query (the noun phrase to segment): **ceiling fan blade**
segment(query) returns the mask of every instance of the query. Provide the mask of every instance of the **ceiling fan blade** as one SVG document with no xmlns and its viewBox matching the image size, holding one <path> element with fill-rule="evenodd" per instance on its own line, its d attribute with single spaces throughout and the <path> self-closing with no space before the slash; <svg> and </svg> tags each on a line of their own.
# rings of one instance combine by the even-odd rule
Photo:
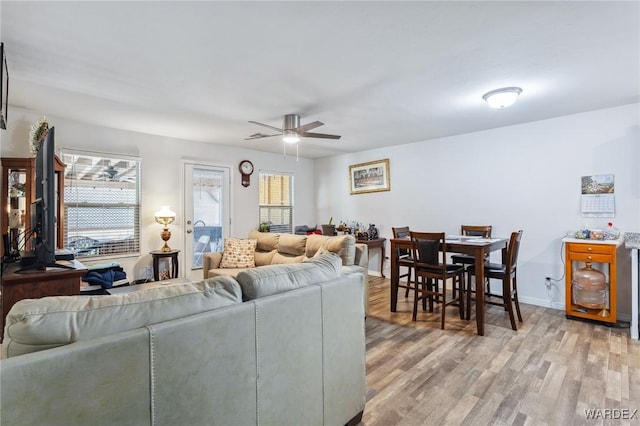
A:
<svg viewBox="0 0 640 426">
<path fill-rule="evenodd" d="M 333 139 L 340 139 L 341 137 L 340 135 L 336 135 L 317 133 L 312 133 L 307 132 L 303 133 L 300 133 L 299 136 L 302 137 L 316 138 Z"/>
<path fill-rule="evenodd" d="M 281 133 L 269 135 L 261 133 L 255 133 L 244 139 L 245 140 L 251 140 L 255 139 L 266 138 L 276 136 L 280 136 L 281 134 Z"/>
<path fill-rule="evenodd" d="M 323 125 L 325 123 L 323 123 L 319 121 L 317 121 L 300 126 L 296 129 L 295 130 L 299 133 L 304 133 L 308 131 Z"/>
<path fill-rule="evenodd" d="M 282 133 L 282 129 L 280 128 L 265 124 L 254 121 L 249 121 L 249 123 L 255 124 L 266 127 L 279 132 Z"/>
</svg>

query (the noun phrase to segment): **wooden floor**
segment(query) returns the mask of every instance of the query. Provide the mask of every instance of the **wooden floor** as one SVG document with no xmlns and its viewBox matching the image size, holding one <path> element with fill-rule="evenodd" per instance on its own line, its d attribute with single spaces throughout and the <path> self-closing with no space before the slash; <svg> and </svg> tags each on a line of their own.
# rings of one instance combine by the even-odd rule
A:
<svg viewBox="0 0 640 426">
<path fill-rule="evenodd" d="M 399 296 L 398 313 L 389 312 L 389 279 L 370 277 L 370 314 L 366 321 L 367 361 L 367 401 L 361 425 L 562 425 L 640 424 L 640 342 L 629 339 L 629 329 L 613 327 L 566 319 L 563 311 L 521 304 L 523 319 L 518 331 L 511 330 L 506 312 L 500 307 L 488 306 L 484 336 L 476 336 L 475 317 L 469 322 L 459 319 L 457 308 L 449 306 L 444 331 L 440 329 L 439 308 L 430 313 L 419 310 L 417 322 L 411 322 L 412 294 L 405 300 L 403 288 Z M 585 410 L 594 410 L 597 420 L 588 419 Z"/>
</svg>

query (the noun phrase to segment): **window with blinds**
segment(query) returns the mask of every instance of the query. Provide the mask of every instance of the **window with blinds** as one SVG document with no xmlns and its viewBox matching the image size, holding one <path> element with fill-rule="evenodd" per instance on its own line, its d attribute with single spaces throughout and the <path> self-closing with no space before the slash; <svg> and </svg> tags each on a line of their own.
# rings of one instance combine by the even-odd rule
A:
<svg viewBox="0 0 640 426">
<path fill-rule="evenodd" d="M 64 246 L 74 251 L 77 257 L 90 258 L 109 256 L 140 255 L 140 160 L 136 158 L 99 154 L 62 151 L 62 160 L 67 166 L 65 170 L 64 207 Z"/>
<path fill-rule="evenodd" d="M 268 223 L 270 227 L 270 232 L 276 232 L 293 233 L 293 213 L 294 209 L 293 196 L 293 175 L 276 172 L 259 172 L 259 205 L 260 223 Z"/>
</svg>

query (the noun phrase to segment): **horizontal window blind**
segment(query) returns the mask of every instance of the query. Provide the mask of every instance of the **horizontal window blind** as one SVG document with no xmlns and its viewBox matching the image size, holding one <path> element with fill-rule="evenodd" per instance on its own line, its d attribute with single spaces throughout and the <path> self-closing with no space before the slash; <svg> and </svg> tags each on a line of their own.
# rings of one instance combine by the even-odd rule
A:
<svg viewBox="0 0 640 426">
<path fill-rule="evenodd" d="M 289 174 L 270 172 L 259 172 L 259 195 L 260 193 L 259 207 L 260 223 L 268 223 L 270 227 L 270 232 L 278 232 L 293 233 L 293 216 L 294 212 L 293 197 L 293 176 Z"/>
<path fill-rule="evenodd" d="M 78 257 L 95 257 L 140 254 L 140 199 L 139 180 L 140 160 L 101 154 L 84 153 L 80 154 L 63 151 L 62 157 L 67 167 L 65 171 L 65 189 L 64 200 L 65 230 L 64 235 L 65 247 L 75 251 Z"/>
</svg>

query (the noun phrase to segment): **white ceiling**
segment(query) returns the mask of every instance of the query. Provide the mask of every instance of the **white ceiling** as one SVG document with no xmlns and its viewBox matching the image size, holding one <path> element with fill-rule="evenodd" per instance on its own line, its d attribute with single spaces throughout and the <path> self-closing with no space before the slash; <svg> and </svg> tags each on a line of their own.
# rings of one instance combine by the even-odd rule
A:
<svg viewBox="0 0 640 426">
<path fill-rule="evenodd" d="M 0 6 L 2 39 L 7 50 L 10 79 L 10 104 L 48 114 L 115 128 L 280 153 L 283 147 L 279 137 L 245 142 L 246 136 L 266 129 L 247 122 L 253 120 L 280 127 L 283 114 L 299 113 L 302 124 L 317 120 L 326 124 L 312 131 L 342 135 L 342 140 L 302 139 L 299 155 L 314 158 L 459 134 L 620 105 L 640 102 L 640 5 L 639 1 L 481 2 L 329 2 L 50 2 L 3 1 Z M 524 91 L 513 108 L 492 110 L 480 98 L 486 91 L 505 86 L 520 86 Z"/>
</svg>

